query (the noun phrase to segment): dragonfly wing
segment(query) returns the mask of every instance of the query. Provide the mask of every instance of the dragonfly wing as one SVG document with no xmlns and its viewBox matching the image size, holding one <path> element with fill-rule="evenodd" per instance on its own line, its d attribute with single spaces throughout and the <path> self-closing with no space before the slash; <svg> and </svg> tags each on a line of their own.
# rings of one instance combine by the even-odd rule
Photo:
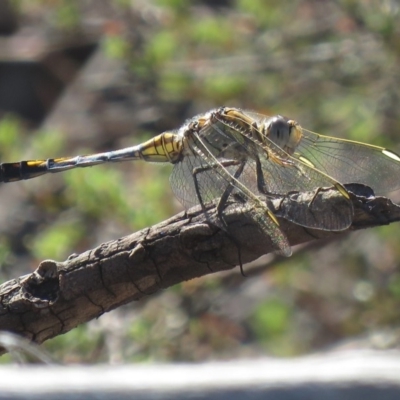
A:
<svg viewBox="0 0 400 400">
<path fill-rule="evenodd" d="M 304 135 L 299 144 L 294 157 L 307 160 L 318 169 L 331 176 L 335 179 L 343 184 L 348 183 L 361 183 L 369 186 L 378 193 L 386 193 L 400 188 L 400 157 L 394 153 L 384 148 L 356 142 L 320 135 L 306 130 L 302 130 Z"/>
<path fill-rule="evenodd" d="M 285 218 L 303 226 L 327 230 L 342 230 L 348 228 L 351 222 L 353 214 L 353 207 L 346 189 L 337 181 L 325 173 L 318 170 L 309 162 L 296 159 L 292 157 L 260 131 L 254 132 L 262 122 L 261 116 L 246 112 L 241 119 L 241 112 L 237 112 L 235 116 L 228 118 L 223 114 L 217 115 L 218 125 L 214 125 L 216 130 L 224 131 L 224 149 L 230 152 L 232 158 L 241 158 L 245 153 L 248 164 L 252 166 L 248 171 L 256 171 L 240 178 L 245 186 L 256 187 L 255 193 L 261 195 L 286 197 L 288 194 L 314 191 L 319 188 L 335 187 L 343 205 L 340 213 L 334 212 L 336 207 L 327 200 L 323 202 L 312 201 L 305 204 L 298 200 L 294 200 L 293 196 L 288 198 L 291 211 L 285 214 Z M 326 218 L 325 213 L 332 213 L 331 218 Z M 254 184 L 254 179 L 258 180 L 258 185 Z M 253 125 L 254 120 L 259 123 Z M 262 141 L 256 139 L 262 137 Z"/>
<path fill-rule="evenodd" d="M 198 194 L 204 204 L 221 197 L 229 185 L 229 181 L 226 179 L 225 174 L 220 171 L 220 167 L 210 167 L 210 164 L 199 157 L 188 156 L 181 162 L 175 164 L 170 179 L 171 186 L 174 193 L 183 205 L 187 208 L 199 204 Z M 246 194 L 235 188 L 232 193 L 238 201 L 236 207 L 240 208 L 240 211 L 250 216 L 253 221 L 255 221 L 263 233 L 267 236 L 278 253 L 284 256 L 289 257 L 292 253 L 290 245 L 285 235 L 274 221 L 269 216 L 270 211 L 265 204 L 265 208 L 259 204 L 252 204 L 252 200 L 247 198 Z M 238 179 L 245 180 L 254 175 L 254 171 L 251 166 L 246 164 L 242 176 Z M 233 177 L 237 167 L 226 167 L 226 171 Z M 192 172 L 199 168 L 203 171 L 196 174 L 195 179 Z M 198 193 L 193 180 L 197 179 L 198 187 Z M 211 221 L 220 227 L 220 221 L 215 220 Z"/>
<path fill-rule="evenodd" d="M 280 209 L 279 216 L 303 226 L 316 229 L 330 231 L 341 231 L 346 229 L 351 225 L 353 218 L 353 210 L 352 203 L 350 202 L 336 190 L 332 189 L 318 189 L 312 192 L 295 192 L 283 197 L 279 209 Z"/>
<path fill-rule="evenodd" d="M 291 163 L 284 165 L 280 165 L 260 154 L 263 178 L 265 183 L 268 197 L 268 194 L 281 196 L 283 200 L 282 204 L 284 212 L 281 216 L 295 223 L 306 227 L 325 230 L 340 231 L 348 228 L 351 224 L 353 217 L 353 206 L 348 194 L 343 187 L 334 180 L 315 169 L 299 163 Z M 334 193 L 334 195 L 327 195 L 329 187 Z"/>
<path fill-rule="evenodd" d="M 219 198 L 227 188 L 228 184 L 207 161 L 198 156 L 191 156 L 187 155 L 182 161 L 175 164 L 172 172 L 170 176 L 170 181 L 171 187 L 175 195 L 185 208 L 189 208 L 200 203 L 201 201 L 205 204 Z M 195 179 L 197 180 L 198 188 L 198 193 L 196 192 Z M 201 198 L 199 200 L 199 194 Z"/>
<path fill-rule="evenodd" d="M 292 254 L 292 250 L 290 245 L 286 236 L 272 220 L 267 216 L 265 208 L 257 205 L 246 211 L 252 220 L 256 222 L 258 226 L 265 235 L 269 238 L 271 242 L 273 247 L 277 250 L 279 254 L 286 257 L 290 257 Z"/>
<path fill-rule="evenodd" d="M 221 150 L 235 143 L 230 138 L 223 135 L 219 136 L 214 126 L 206 125 L 200 130 L 199 134 L 195 134 L 189 139 L 184 157 L 181 161 L 175 164 L 170 180 L 172 189 L 174 193 L 187 208 L 200 202 L 204 204 L 222 196 L 230 189 L 230 195 L 236 199 L 235 207 L 240 211 L 250 216 L 272 243 L 273 247 L 282 255 L 289 257 L 292 253 L 290 245 L 285 235 L 280 229 L 276 219 L 266 204 L 262 203 L 252 190 L 256 187 L 255 171 L 252 164 L 246 162 L 242 155 L 238 155 L 234 160 Z M 221 226 L 221 221 L 213 220 L 217 226 Z M 238 171 L 243 167 L 242 173 L 238 176 Z M 210 134 L 210 141 L 206 140 Z M 233 153 L 228 150 L 229 156 Z"/>
</svg>

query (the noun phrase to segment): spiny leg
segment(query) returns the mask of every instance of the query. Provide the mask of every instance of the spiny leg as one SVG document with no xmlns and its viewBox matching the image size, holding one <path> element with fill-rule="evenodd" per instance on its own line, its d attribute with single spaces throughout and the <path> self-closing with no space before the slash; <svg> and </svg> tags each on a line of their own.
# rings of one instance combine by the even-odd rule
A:
<svg viewBox="0 0 400 400">
<path fill-rule="evenodd" d="M 206 216 L 207 212 L 200 190 L 199 183 L 197 176 L 202 173 L 210 171 L 217 168 L 221 166 L 226 167 L 235 166 L 239 164 L 240 162 L 236 160 L 227 160 L 220 163 L 211 164 L 203 167 L 197 167 L 193 169 L 193 177 L 196 194 L 202 209 Z M 224 197 L 226 191 L 232 186 L 231 192 L 233 188 L 231 181 L 226 189 L 221 198 Z M 220 212 L 218 209 L 218 216 L 220 219 Z M 219 201 L 218 208 L 220 203 L 222 201 Z M 225 200 L 226 203 L 228 195 Z"/>
<path fill-rule="evenodd" d="M 219 220 L 221 220 L 226 227 L 227 225 L 222 213 L 225 205 L 234 187 L 231 182 L 230 182 L 220 199 L 217 206 L 217 213 Z M 244 278 L 246 275 L 244 272 L 241 253 L 241 248 L 239 242 L 232 236 L 228 232 L 228 235 L 231 239 L 236 247 L 238 252 L 238 257 L 240 268 L 241 273 Z M 246 163 L 245 161 L 242 161 L 234 175 L 235 180 L 239 178 L 243 171 Z"/>
<path fill-rule="evenodd" d="M 198 167 L 194 169 L 193 174 L 195 187 L 197 196 L 201 205 L 202 209 L 207 217 L 207 213 L 205 207 L 199 188 L 199 184 L 197 178 L 197 174 L 208 171 L 214 168 L 217 168 L 219 164 L 211 165 L 205 167 Z M 225 190 L 220 199 L 217 206 L 217 212 L 218 218 L 223 224 L 226 229 L 227 225 L 223 217 L 222 211 L 234 187 L 231 181 L 228 186 Z M 236 171 L 233 177 L 234 179 L 238 179 L 242 173 L 244 169 L 245 165 L 245 161 L 239 162 L 234 160 L 231 160 L 220 163 L 225 167 L 240 165 Z M 236 247 L 238 252 L 238 258 L 241 274 L 245 277 L 246 275 L 243 268 L 241 249 L 239 242 L 231 235 L 227 232 L 228 237 L 230 238 Z"/>
<path fill-rule="evenodd" d="M 256 165 L 256 173 L 257 185 L 259 192 L 263 194 L 268 195 L 269 193 L 267 189 L 261 164 L 259 157 L 255 157 Z"/>
<path fill-rule="evenodd" d="M 230 182 L 224 192 L 220 198 L 220 199 L 217 206 L 217 213 L 218 217 L 224 224 L 226 227 L 226 222 L 223 217 L 223 210 L 226 203 L 234 188 L 234 185 Z M 247 161 L 242 161 L 240 164 L 233 177 L 235 181 L 236 180 L 240 177 L 243 172 L 246 162 Z M 237 164 L 231 164 L 234 165 L 239 165 Z"/>
</svg>

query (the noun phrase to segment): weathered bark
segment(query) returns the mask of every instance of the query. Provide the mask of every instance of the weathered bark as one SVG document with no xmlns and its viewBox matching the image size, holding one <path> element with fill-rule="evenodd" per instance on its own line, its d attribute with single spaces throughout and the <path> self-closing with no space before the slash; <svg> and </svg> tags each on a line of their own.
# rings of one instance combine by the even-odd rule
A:
<svg viewBox="0 0 400 400">
<path fill-rule="evenodd" d="M 203 212 L 198 208 L 177 215 L 155 226 L 122 238 L 102 244 L 98 247 L 78 255 L 73 255 L 63 262 L 44 260 L 33 273 L 5 283 L 0 286 L 0 329 L 18 333 L 38 343 L 68 331 L 75 327 L 119 306 L 151 294 L 180 282 L 211 273 L 233 268 L 239 264 L 239 256 L 242 263 L 247 263 L 274 250 L 271 241 L 248 215 L 238 211 L 234 204 L 230 204 L 224 212 L 229 233 L 218 227 L 209 224 Z M 316 239 L 332 237 L 344 232 L 386 224 L 400 220 L 400 207 L 383 197 L 374 197 L 370 189 L 361 185 L 348 185 L 353 192 L 352 199 L 354 210 L 353 224 L 346 231 L 334 232 L 307 229 L 280 218 L 281 229 L 286 234 L 291 245 L 302 243 Z M 273 201 L 277 215 L 287 215 L 289 207 L 303 207 L 315 198 L 315 193 L 309 193 L 294 202 Z M 335 190 L 323 193 L 325 201 L 337 202 L 337 211 L 340 216 L 341 198 Z M 215 209 L 209 208 L 209 217 L 214 218 Z"/>
</svg>

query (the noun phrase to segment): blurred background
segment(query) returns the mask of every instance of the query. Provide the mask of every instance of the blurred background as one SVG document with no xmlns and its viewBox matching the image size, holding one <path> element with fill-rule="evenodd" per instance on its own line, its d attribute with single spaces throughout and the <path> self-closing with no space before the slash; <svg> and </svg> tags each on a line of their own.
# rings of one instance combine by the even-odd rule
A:
<svg viewBox="0 0 400 400">
<path fill-rule="evenodd" d="M 222 105 L 254 110 L 269 115 L 280 113 L 299 121 L 302 126 L 323 134 L 367 142 L 400 151 L 400 67 L 400 6 L 398 1 L 306 0 L 283 2 L 268 0 L 80 0 L 0 0 L 0 162 L 98 152 L 134 145 L 161 132 L 179 127 L 187 118 Z M 140 302 L 127 305 L 42 345 L 60 362 L 110 363 L 164 361 L 198 361 L 271 355 L 285 357 L 344 347 L 385 349 L 400 347 L 400 317 L 399 228 L 397 224 L 339 236 L 337 240 L 296 248 L 293 258 L 283 260 L 270 255 L 245 268 L 248 278 L 241 277 L 239 269 L 183 283 Z M 0 186 L 0 278 L 3 282 L 34 270 L 40 261 L 47 258 L 59 260 L 162 221 L 182 209 L 170 191 L 168 179 L 172 167 L 141 163 L 127 163 L 78 170 Z M 0 362 L 11 362 L 6 354 Z"/>
</svg>

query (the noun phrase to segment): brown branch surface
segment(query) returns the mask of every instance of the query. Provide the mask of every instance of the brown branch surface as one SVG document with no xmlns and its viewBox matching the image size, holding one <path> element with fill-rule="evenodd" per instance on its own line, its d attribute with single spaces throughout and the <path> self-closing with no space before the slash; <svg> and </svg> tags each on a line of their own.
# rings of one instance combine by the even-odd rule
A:
<svg viewBox="0 0 400 400">
<path fill-rule="evenodd" d="M 157 225 L 122 238 L 102 244 L 96 248 L 77 255 L 73 255 L 63 262 L 44 260 L 33 273 L 7 282 L 0 286 L 0 329 L 18 333 L 38 343 L 68 331 L 77 326 L 131 301 L 137 300 L 178 283 L 208 274 L 233 268 L 239 264 L 239 254 L 242 263 L 247 263 L 274 250 L 271 241 L 248 215 L 240 211 L 231 203 L 224 212 L 229 234 L 225 230 L 209 224 L 203 212 L 197 208 L 177 215 Z M 375 197 L 369 188 L 361 185 L 350 185 L 354 215 L 351 227 L 343 232 L 333 232 L 307 229 L 280 218 L 281 228 L 287 236 L 290 244 L 294 245 L 317 239 L 328 238 L 348 231 L 388 224 L 400 220 L 400 208 L 385 197 Z M 291 202 L 277 200 L 273 202 L 277 215 L 288 215 L 288 208 L 304 207 L 315 200 L 315 193 L 308 193 Z M 337 212 L 340 216 L 341 198 L 335 190 L 316 194 L 324 197 L 324 201 L 337 204 Z M 213 219 L 215 210 L 209 208 L 209 216 Z"/>
</svg>

